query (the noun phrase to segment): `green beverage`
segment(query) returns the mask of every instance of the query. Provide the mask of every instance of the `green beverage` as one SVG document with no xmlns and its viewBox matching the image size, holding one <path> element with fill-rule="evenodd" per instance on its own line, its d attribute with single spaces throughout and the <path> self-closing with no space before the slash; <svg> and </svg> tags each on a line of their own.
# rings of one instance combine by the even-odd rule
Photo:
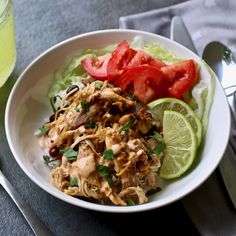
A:
<svg viewBox="0 0 236 236">
<path fill-rule="evenodd" d="M 5 82 L 10 75 L 14 67 L 16 59 L 16 52 L 15 39 L 14 26 L 13 9 L 13 5 L 12 0 L 0 0 L 0 87 L 2 87 Z"/>
</svg>

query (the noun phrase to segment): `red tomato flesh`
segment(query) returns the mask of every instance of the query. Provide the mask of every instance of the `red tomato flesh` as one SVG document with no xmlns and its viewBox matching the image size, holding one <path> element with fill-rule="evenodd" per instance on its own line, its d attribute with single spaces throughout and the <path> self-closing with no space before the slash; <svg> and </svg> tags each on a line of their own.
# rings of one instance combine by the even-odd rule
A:
<svg viewBox="0 0 236 236">
<path fill-rule="evenodd" d="M 106 54 L 108 55 L 100 56 L 95 59 L 91 57 L 88 57 L 81 61 L 81 63 L 86 71 L 87 71 L 89 75 L 93 77 L 101 80 L 105 80 L 107 77 L 107 66 L 109 61 L 111 57 L 111 55 L 110 54 Z"/>
<path fill-rule="evenodd" d="M 144 64 L 145 65 L 141 65 L 131 68 L 124 73 L 120 78 L 118 82 L 120 87 L 124 90 L 126 90 L 129 88 L 134 91 L 134 93 L 138 99 L 138 100 L 144 104 L 146 104 L 151 101 L 157 98 L 158 96 L 158 92 L 157 94 L 158 89 L 162 76 L 162 72 L 154 67 Z"/>
<path fill-rule="evenodd" d="M 166 65 L 165 63 L 155 58 L 154 58 L 150 55 L 143 51 L 137 51 L 137 52 L 134 56 L 130 61 L 126 68 L 127 69 L 140 65 L 144 64 L 148 64 L 158 69 Z"/>
<path fill-rule="evenodd" d="M 195 62 L 191 59 L 189 60 L 188 60 L 171 65 L 166 66 L 161 68 L 161 70 L 163 73 L 163 79 L 167 80 L 168 82 L 172 84 L 169 88 L 169 94 L 171 97 L 180 98 L 193 86 L 196 81 L 197 76 Z"/>
<path fill-rule="evenodd" d="M 116 78 L 121 75 L 129 62 L 136 53 L 136 51 L 130 48 L 128 42 L 125 40 L 123 40 L 117 47 L 112 54 L 112 56 L 107 66 L 108 81 Z"/>
</svg>

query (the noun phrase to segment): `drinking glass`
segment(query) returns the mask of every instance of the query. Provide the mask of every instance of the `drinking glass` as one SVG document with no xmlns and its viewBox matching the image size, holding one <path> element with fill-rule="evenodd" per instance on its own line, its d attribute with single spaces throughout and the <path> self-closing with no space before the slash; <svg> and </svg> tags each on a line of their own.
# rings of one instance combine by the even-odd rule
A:
<svg viewBox="0 0 236 236">
<path fill-rule="evenodd" d="M 16 60 L 16 49 L 15 36 L 14 25 L 13 8 L 13 4 L 12 0 L 0 0 L 0 87 L 2 87 L 13 70 Z"/>
</svg>

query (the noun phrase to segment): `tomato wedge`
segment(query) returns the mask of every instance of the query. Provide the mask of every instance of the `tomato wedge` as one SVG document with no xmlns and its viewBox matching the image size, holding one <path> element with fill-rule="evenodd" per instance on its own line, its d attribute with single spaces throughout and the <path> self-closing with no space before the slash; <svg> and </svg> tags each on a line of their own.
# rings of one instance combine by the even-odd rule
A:
<svg viewBox="0 0 236 236">
<path fill-rule="evenodd" d="M 95 59 L 91 57 L 88 57 L 81 61 L 81 63 L 89 75 L 97 79 L 104 80 L 107 78 L 107 66 L 109 61 L 110 61 L 111 56 L 110 54 L 106 54 L 108 55 L 100 56 Z"/>
<path fill-rule="evenodd" d="M 197 77 L 196 67 L 195 62 L 191 59 L 189 60 L 188 60 L 171 65 L 166 66 L 161 68 L 161 70 L 163 73 L 163 79 L 167 80 L 168 82 L 172 84 L 169 88 L 169 94 L 171 97 L 180 98 L 193 86 L 196 81 Z"/>
<path fill-rule="evenodd" d="M 107 66 L 108 81 L 116 78 L 120 76 L 124 71 L 124 70 L 130 61 L 136 53 L 136 52 L 134 49 L 130 48 L 128 42 L 125 40 L 123 40 L 117 47 L 112 54 L 111 58 Z"/>
<path fill-rule="evenodd" d="M 140 50 L 141 51 L 137 51 L 137 52 L 130 61 L 126 68 L 127 69 L 140 65 L 144 64 L 148 64 L 159 69 L 167 64 L 153 57 L 145 52 Z"/>
<path fill-rule="evenodd" d="M 126 71 L 120 78 L 119 82 L 118 82 L 120 87 L 124 90 L 130 89 L 134 91 L 134 93 L 138 99 L 138 100 L 144 104 L 146 104 L 151 101 L 157 98 L 158 96 L 158 87 L 160 83 L 162 76 L 162 72 L 154 67 L 150 66 L 151 65 L 143 64 L 145 65 L 141 65 L 134 67 L 133 67 Z"/>
</svg>

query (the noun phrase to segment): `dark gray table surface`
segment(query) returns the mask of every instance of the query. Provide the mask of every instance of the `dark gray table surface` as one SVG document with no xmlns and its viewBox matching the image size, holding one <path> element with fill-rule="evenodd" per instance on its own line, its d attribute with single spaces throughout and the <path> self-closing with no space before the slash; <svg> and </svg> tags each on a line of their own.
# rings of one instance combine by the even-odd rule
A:
<svg viewBox="0 0 236 236">
<path fill-rule="evenodd" d="M 22 197 L 41 219 L 50 229 L 56 235 L 116 235 L 141 234 L 143 229 L 146 234 L 151 233 L 168 235 L 173 233 L 179 235 L 199 235 L 185 211 L 180 202 L 177 202 L 165 207 L 147 212 L 131 214 L 116 214 L 96 212 L 76 207 L 55 198 L 47 193 L 32 182 L 24 173 L 15 161 L 7 143 L 4 126 L 4 113 L 7 100 L 12 87 L 20 74 L 29 63 L 42 52 L 57 43 L 72 36 L 91 31 L 112 28 L 118 28 L 118 20 L 120 16 L 128 15 L 162 7 L 181 2 L 181 0 L 152 0 L 148 1 L 136 0 L 108 0 L 72 0 L 68 1 L 64 0 L 17 0 L 14 2 L 15 14 L 15 20 L 17 51 L 17 62 L 14 70 L 8 81 L 0 90 L 0 149 L 1 169 Z M 32 231 L 19 211 L 2 187 L 0 187 L 0 209 L 1 213 L 0 222 L 0 235 L 33 235 Z"/>
</svg>

